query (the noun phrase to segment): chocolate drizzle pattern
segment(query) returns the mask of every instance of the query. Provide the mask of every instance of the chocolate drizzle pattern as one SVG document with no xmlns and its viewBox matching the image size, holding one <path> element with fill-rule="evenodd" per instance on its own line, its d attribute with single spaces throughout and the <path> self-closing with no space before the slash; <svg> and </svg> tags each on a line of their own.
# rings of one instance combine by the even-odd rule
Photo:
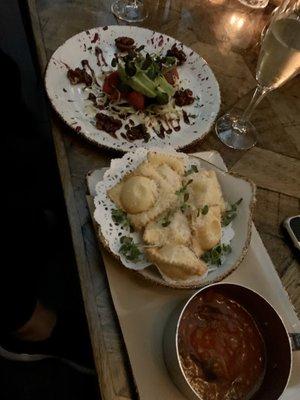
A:
<svg viewBox="0 0 300 400">
<path fill-rule="evenodd" d="M 97 112 L 104 110 L 104 113 L 123 122 L 123 128 L 126 123 L 134 125 L 144 124 L 150 135 L 148 147 L 162 143 L 157 136 L 164 136 L 163 142 L 167 145 L 172 145 L 176 148 L 182 147 L 196 139 L 194 130 L 189 136 L 186 124 L 187 120 L 184 116 L 183 110 L 175 107 L 172 112 L 172 104 L 176 101 L 172 100 L 167 107 L 148 107 L 151 102 L 146 101 L 146 109 L 142 111 L 135 111 L 126 106 L 122 111 L 120 106 L 123 101 L 108 104 L 107 97 L 101 93 L 105 76 L 116 67 L 111 68 L 111 59 L 124 57 L 124 53 L 118 53 L 114 55 L 115 48 L 114 41 L 116 37 L 129 37 L 133 34 L 135 51 L 157 52 L 165 55 L 174 43 L 173 39 L 155 32 L 147 32 L 141 28 L 142 36 L 136 36 L 136 33 L 128 29 L 121 30 L 116 27 L 104 27 L 82 32 L 60 47 L 64 48 L 72 46 L 73 50 L 78 52 L 82 58 L 87 59 L 95 74 L 95 79 L 88 65 L 79 65 L 78 69 L 67 53 L 59 52 L 51 58 L 48 69 L 48 75 L 61 70 L 64 64 L 67 69 L 66 74 L 72 81 L 71 85 L 78 84 L 82 86 L 75 90 L 71 88 L 66 92 L 60 86 L 58 96 L 64 96 L 66 106 L 56 104 L 56 89 L 51 89 L 48 84 L 47 89 L 51 101 L 58 112 L 68 124 L 75 118 L 81 127 L 80 133 L 95 144 L 122 149 L 129 149 L 139 145 L 128 140 L 127 134 L 125 140 L 121 135 L 121 130 L 115 132 L 116 137 L 112 136 L 115 140 L 110 139 L 103 131 L 102 135 L 97 134 L 96 120 L 95 116 Z M 210 122 L 210 118 L 207 114 L 207 105 L 206 88 L 201 88 L 197 94 L 201 96 L 202 102 L 201 107 L 194 107 L 186 110 L 190 121 L 190 114 L 194 121 L 188 125 L 205 125 L 206 121 Z M 179 85 L 183 83 L 189 87 L 195 87 L 193 82 L 197 79 L 197 75 L 190 77 L 186 75 L 186 71 L 190 69 L 190 63 L 198 63 L 199 56 L 177 41 L 177 49 L 192 57 L 183 69 L 183 73 L 180 77 Z M 211 73 L 208 66 L 208 73 L 201 70 L 201 78 L 206 79 Z M 215 91 L 214 81 L 209 81 L 209 91 Z M 171 135 L 169 134 L 182 131 L 184 135 Z M 101 51 L 104 56 L 107 66 L 102 62 Z M 200 127 L 199 138 L 205 134 Z M 197 117 L 204 112 L 206 119 Z M 97 59 L 95 47 L 100 49 Z M 117 104 L 117 109 L 112 111 L 113 104 Z M 199 68 L 207 63 L 200 61 Z M 97 68 L 97 60 L 101 65 L 100 69 Z M 74 108 L 67 105 L 69 103 L 74 103 Z M 145 139 L 135 140 L 142 143 Z M 138 38 L 143 41 L 138 43 Z"/>
</svg>

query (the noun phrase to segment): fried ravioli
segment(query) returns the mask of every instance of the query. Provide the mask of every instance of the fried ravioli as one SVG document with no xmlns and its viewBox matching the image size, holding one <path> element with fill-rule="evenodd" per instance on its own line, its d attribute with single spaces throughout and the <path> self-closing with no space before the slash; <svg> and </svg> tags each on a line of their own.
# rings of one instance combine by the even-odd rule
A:
<svg viewBox="0 0 300 400">
<path fill-rule="evenodd" d="M 164 155 L 164 157 L 155 153 L 149 152 L 147 160 L 142 163 L 132 172 L 126 176 L 116 185 L 108 191 L 108 195 L 115 204 L 124 211 L 128 213 L 128 218 L 133 226 L 138 230 L 142 230 L 145 225 L 176 204 L 178 199 L 175 193 L 181 186 L 181 182 L 184 171 L 184 162 L 177 157 Z"/>
<path fill-rule="evenodd" d="M 185 280 L 194 276 L 201 276 L 206 273 L 207 267 L 205 263 L 197 257 L 191 249 L 184 245 L 178 244 L 171 244 L 169 243 L 160 248 L 149 248 L 145 250 L 149 260 L 153 262 L 158 268 L 162 274 L 173 280 Z"/>
<path fill-rule="evenodd" d="M 194 208 L 200 208 L 206 205 L 210 206 L 219 205 L 222 213 L 225 209 L 225 205 L 221 189 L 215 171 L 211 170 L 201 170 L 200 172 L 194 173 L 188 177 L 184 179 L 184 183 L 187 183 L 190 179 L 192 181 L 187 188 L 189 195 L 189 199 L 187 203 Z"/>
<path fill-rule="evenodd" d="M 206 251 L 211 249 L 219 243 L 221 238 L 221 215 L 220 206 L 210 206 L 207 213 L 203 214 L 195 210 L 190 216 L 191 220 L 190 224 L 192 233 L 192 247 L 196 255 L 199 257 Z"/>
<path fill-rule="evenodd" d="M 157 221 L 153 221 L 147 224 L 144 231 L 143 238 L 146 244 L 150 244 L 162 246 L 168 243 L 181 244 L 186 244 L 190 242 L 191 236 L 191 232 L 187 218 L 180 210 L 174 211 L 174 210 L 162 216 Z"/>
<path fill-rule="evenodd" d="M 136 169 L 127 175 L 117 184 L 108 191 L 108 196 L 119 208 L 126 212 L 131 225 L 143 234 L 143 241 L 147 245 L 144 250 L 147 257 L 158 269 L 165 280 L 181 281 L 203 276 L 207 271 L 207 265 L 200 257 L 220 242 L 222 230 L 221 225 L 221 216 L 225 208 L 225 204 L 215 170 L 201 170 L 184 177 L 185 165 L 183 159 L 172 155 L 153 152 L 148 152 L 147 157 Z"/>
</svg>

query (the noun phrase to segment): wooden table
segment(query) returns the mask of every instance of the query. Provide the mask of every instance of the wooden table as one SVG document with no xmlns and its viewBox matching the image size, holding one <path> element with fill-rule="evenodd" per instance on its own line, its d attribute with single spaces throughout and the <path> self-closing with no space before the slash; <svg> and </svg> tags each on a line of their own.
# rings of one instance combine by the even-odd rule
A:
<svg viewBox="0 0 300 400">
<path fill-rule="evenodd" d="M 280 225 L 285 217 L 299 214 L 300 182 L 300 76 L 268 96 L 254 113 L 253 121 L 259 132 L 258 146 L 248 151 L 235 151 L 224 147 L 212 132 L 201 144 L 189 149 L 189 152 L 214 149 L 220 152 L 229 168 L 253 179 L 257 185 L 257 204 L 254 218 L 256 226 L 297 311 L 300 316 L 300 280 L 299 255 L 288 242 Z M 118 322 L 112 304 L 103 267 L 86 201 L 85 175 L 89 171 L 109 164 L 110 158 L 119 154 L 106 150 L 99 150 L 78 137 L 53 114 L 52 129 L 70 223 L 82 290 L 102 396 L 103 400 L 136 398 Z M 151 16 L 141 25 L 173 36 L 200 53 L 207 61 L 213 70 L 220 84 L 222 97 L 221 113 L 232 107 L 245 107 L 255 86 L 255 69 L 261 31 L 274 7 L 271 3 L 265 10 L 255 10 L 243 6 L 236 0 L 150 0 L 146 2 Z M 56 48 L 72 35 L 92 27 L 119 23 L 110 12 L 111 0 L 27 0 L 42 73 L 45 69 L 48 60 Z"/>
</svg>

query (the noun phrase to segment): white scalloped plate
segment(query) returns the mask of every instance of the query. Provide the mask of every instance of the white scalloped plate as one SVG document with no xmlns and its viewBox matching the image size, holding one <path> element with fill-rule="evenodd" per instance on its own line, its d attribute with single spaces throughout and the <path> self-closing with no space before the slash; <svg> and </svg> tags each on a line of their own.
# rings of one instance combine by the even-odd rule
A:
<svg viewBox="0 0 300 400">
<path fill-rule="evenodd" d="M 84 93 L 84 85 L 71 85 L 67 77 L 68 67 L 73 68 L 80 67 L 81 59 L 87 59 L 98 77 L 102 72 L 111 69 L 110 64 L 116 50 L 114 40 L 120 36 L 128 36 L 133 38 L 138 45 L 145 45 L 145 51 L 165 54 L 174 43 L 181 44 L 175 39 L 163 34 L 146 29 L 133 26 L 117 26 L 100 27 L 81 32 L 69 39 L 54 52 L 48 64 L 45 77 L 45 85 L 48 96 L 55 110 L 67 124 L 79 134 L 95 144 L 123 151 L 128 151 L 142 146 L 147 148 L 158 147 L 169 145 L 176 149 L 181 149 L 196 141 L 200 140 L 208 133 L 214 122 L 218 113 L 220 105 L 220 95 L 218 83 L 212 71 L 204 59 L 191 49 L 183 45 L 183 49 L 188 58 L 184 65 L 179 67 L 179 72 L 182 88 L 190 88 L 199 99 L 189 106 L 184 107 L 185 112 L 198 116 L 190 122 L 194 125 L 188 125 L 180 121 L 181 130 L 177 132 L 174 131 L 163 139 L 152 133 L 150 140 L 146 143 L 141 140 L 130 142 L 121 137 L 123 127 L 117 131 L 117 139 L 104 132 L 96 129 L 93 115 L 87 112 L 87 93 Z M 100 47 L 108 66 L 102 64 L 99 68 L 94 52 L 96 46 Z M 138 116 L 129 117 L 137 123 L 141 122 Z M 127 124 L 128 120 L 123 120 L 123 126 Z"/>
<path fill-rule="evenodd" d="M 154 266 L 145 258 L 137 263 L 133 263 L 121 255 L 119 251 L 120 243 L 119 238 L 124 235 L 133 237 L 135 243 L 142 243 L 142 239 L 138 232 L 130 233 L 129 228 L 125 228 L 120 226 L 116 226 L 111 216 L 111 210 L 116 208 L 114 204 L 107 195 L 107 190 L 112 187 L 118 182 L 129 172 L 135 169 L 141 162 L 145 160 L 149 150 L 142 148 L 127 153 L 121 158 L 112 160 L 110 167 L 104 174 L 103 179 L 97 182 L 95 187 L 96 195 L 94 198 L 95 209 L 94 216 L 95 221 L 99 224 L 99 236 L 103 244 L 114 256 L 120 260 L 125 267 L 135 270 L 146 278 L 163 285 L 178 288 L 197 288 L 215 282 L 220 281 L 236 269 L 243 259 L 247 252 L 251 236 L 252 211 L 255 200 L 255 187 L 252 182 L 241 177 L 225 172 L 214 165 L 202 159 L 187 155 L 183 153 L 177 153 L 172 149 L 154 149 L 158 152 L 176 154 L 182 157 L 189 169 L 191 164 L 196 164 L 199 169 L 213 169 L 216 173 L 221 186 L 225 201 L 229 203 L 235 203 L 239 198 L 243 198 L 237 216 L 232 223 L 232 227 L 234 231 L 234 236 L 230 242 L 232 248 L 232 252 L 226 256 L 221 266 L 213 270 L 204 276 L 200 277 L 192 277 L 187 281 L 171 281 L 165 277 L 163 278 Z M 231 240 L 231 226 L 228 231 L 223 232 L 224 236 L 229 235 Z M 225 237 L 224 243 L 229 243 Z"/>
</svg>

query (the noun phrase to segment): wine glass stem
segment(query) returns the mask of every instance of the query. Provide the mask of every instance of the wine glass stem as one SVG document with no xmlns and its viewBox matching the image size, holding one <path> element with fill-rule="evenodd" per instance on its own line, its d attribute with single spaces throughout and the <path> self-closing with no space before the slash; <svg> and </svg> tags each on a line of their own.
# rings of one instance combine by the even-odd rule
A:
<svg viewBox="0 0 300 400">
<path fill-rule="evenodd" d="M 253 112 L 257 106 L 261 101 L 270 89 L 258 85 L 256 88 L 251 100 L 247 107 L 244 111 L 241 118 L 244 121 L 249 121 L 250 117 L 252 116 Z"/>
</svg>

